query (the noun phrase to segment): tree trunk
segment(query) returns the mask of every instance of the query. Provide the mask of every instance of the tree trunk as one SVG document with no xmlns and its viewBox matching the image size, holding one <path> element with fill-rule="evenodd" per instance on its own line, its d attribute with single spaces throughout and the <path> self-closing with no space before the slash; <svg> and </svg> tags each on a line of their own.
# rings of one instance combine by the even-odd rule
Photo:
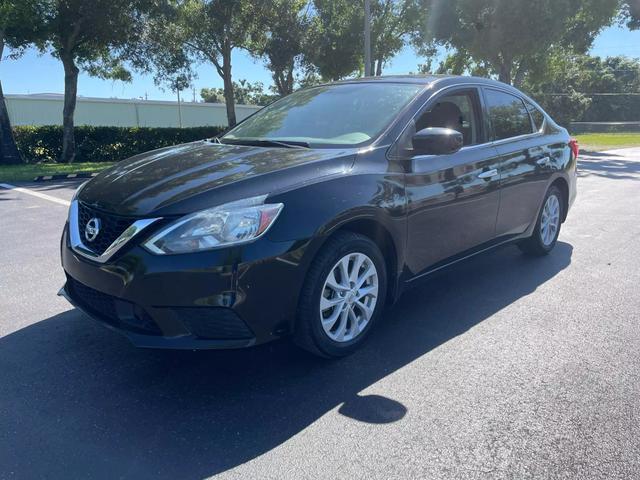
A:
<svg viewBox="0 0 640 480">
<path fill-rule="evenodd" d="M 519 64 L 513 81 L 513 85 L 517 88 L 519 89 L 521 88 L 524 81 L 526 70 L 527 70 L 526 63 L 523 59 Z"/>
<path fill-rule="evenodd" d="M 294 76 L 293 74 L 294 68 L 293 61 L 288 69 L 286 77 L 285 90 L 283 95 L 287 95 L 293 93 L 294 85 Z"/>
<path fill-rule="evenodd" d="M 76 106 L 77 94 L 77 86 L 79 69 L 75 64 L 74 60 L 69 54 L 63 54 L 61 57 L 63 63 L 65 74 L 65 86 L 63 116 L 63 149 L 59 162 L 73 163 L 76 155 L 76 148 L 74 132 L 74 115 Z"/>
<path fill-rule="evenodd" d="M 279 95 L 282 96 L 286 95 L 286 89 L 287 89 L 284 71 L 278 71 L 273 73 L 273 78 L 276 89 Z"/>
<path fill-rule="evenodd" d="M 236 125 L 235 100 L 234 95 L 234 89 L 232 80 L 231 65 L 231 48 L 226 45 L 222 53 L 222 58 L 223 62 L 222 67 L 223 73 L 224 93 L 228 123 L 228 127 L 231 128 Z"/>
<path fill-rule="evenodd" d="M 0 164 L 17 164 L 22 163 L 22 159 L 15 143 L 8 113 L 4 98 L 1 82 L 0 83 Z M 0 62 L 2 58 L 4 45 L 4 33 L 0 30 Z"/>
<path fill-rule="evenodd" d="M 290 94 L 293 92 L 294 84 L 294 77 L 293 72 L 295 66 L 291 65 L 288 68 L 274 72 L 273 75 L 274 83 L 279 96 L 285 96 Z"/>
<path fill-rule="evenodd" d="M 379 60 L 378 58 L 375 71 L 375 76 L 381 76 L 382 74 L 382 66 L 383 62 L 380 58 Z"/>
<path fill-rule="evenodd" d="M 504 59 L 500 62 L 499 73 L 499 81 L 510 85 L 512 81 L 512 66 L 513 62 L 509 60 L 504 60 Z"/>
</svg>

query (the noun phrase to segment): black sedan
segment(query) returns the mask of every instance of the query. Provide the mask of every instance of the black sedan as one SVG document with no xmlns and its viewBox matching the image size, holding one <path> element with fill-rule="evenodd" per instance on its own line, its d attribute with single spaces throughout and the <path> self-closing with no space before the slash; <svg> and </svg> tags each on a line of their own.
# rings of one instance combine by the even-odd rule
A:
<svg viewBox="0 0 640 480">
<path fill-rule="evenodd" d="M 553 250 L 561 227 L 576 196 L 577 144 L 534 101 L 512 87 L 494 81 L 472 77 L 406 76 L 352 80 L 300 90 L 262 109 L 219 138 L 161 149 L 122 161 L 82 186 L 74 196 L 62 239 L 62 263 L 68 280 L 60 293 L 92 317 L 126 335 L 136 346 L 195 349 L 246 347 L 289 335 L 302 347 L 327 358 L 348 354 L 360 345 L 379 321 L 384 307 L 420 279 L 461 260 L 508 242 L 516 242 L 526 254 L 543 255 Z"/>
</svg>

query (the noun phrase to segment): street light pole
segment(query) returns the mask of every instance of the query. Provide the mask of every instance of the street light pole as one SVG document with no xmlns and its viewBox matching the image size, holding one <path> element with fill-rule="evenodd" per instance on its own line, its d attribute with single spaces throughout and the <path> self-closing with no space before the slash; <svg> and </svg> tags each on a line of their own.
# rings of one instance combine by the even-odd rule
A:
<svg viewBox="0 0 640 480">
<path fill-rule="evenodd" d="M 179 85 L 176 90 L 177 91 L 178 107 L 178 114 L 179 124 L 179 128 L 183 128 L 182 116 L 181 105 L 180 92 Z"/>
<path fill-rule="evenodd" d="M 370 0 L 364 0 L 364 50 L 365 76 L 372 76 L 373 72 L 371 70 L 371 44 L 370 21 Z"/>
</svg>

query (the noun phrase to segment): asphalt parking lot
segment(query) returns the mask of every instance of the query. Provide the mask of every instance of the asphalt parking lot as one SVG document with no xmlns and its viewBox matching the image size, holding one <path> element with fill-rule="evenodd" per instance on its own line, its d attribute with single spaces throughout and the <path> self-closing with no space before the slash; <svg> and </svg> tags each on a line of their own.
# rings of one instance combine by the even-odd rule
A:
<svg viewBox="0 0 640 480">
<path fill-rule="evenodd" d="M 64 281 L 58 254 L 60 233 L 68 211 L 65 205 L 79 182 L 46 183 L 21 186 L 63 202 L 0 187 L 0 478 L 162 478 L 199 479 L 217 475 L 230 478 L 425 478 L 433 479 L 640 478 L 640 148 L 583 156 L 580 165 L 579 196 L 562 231 L 557 249 L 548 257 L 530 260 L 512 246 L 478 257 L 411 290 L 390 311 L 365 348 L 347 359 L 331 362 L 315 359 L 284 341 L 248 350 L 221 352 L 177 352 L 134 349 L 125 338 L 94 323 L 55 295 Z"/>
</svg>

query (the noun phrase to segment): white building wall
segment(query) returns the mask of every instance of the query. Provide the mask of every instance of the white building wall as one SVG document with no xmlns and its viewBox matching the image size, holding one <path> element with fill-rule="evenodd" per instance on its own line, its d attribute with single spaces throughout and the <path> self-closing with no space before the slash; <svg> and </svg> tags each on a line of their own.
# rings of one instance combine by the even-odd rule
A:
<svg viewBox="0 0 640 480">
<path fill-rule="evenodd" d="M 78 97 L 75 116 L 75 125 L 137 127 L 180 127 L 178 102 L 92 98 Z M 63 97 L 60 95 L 5 95 L 9 116 L 13 126 L 30 125 L 38 126 L 47 125 L 62 125 Z M 210 126 L 227 126 L 226 106 L 221 104 L 182 102 L 180 106 L 183 127 Z M 243 105 L 236 105 L 236 115 L 239 122 L 262 107 Z"/>
</svg>

